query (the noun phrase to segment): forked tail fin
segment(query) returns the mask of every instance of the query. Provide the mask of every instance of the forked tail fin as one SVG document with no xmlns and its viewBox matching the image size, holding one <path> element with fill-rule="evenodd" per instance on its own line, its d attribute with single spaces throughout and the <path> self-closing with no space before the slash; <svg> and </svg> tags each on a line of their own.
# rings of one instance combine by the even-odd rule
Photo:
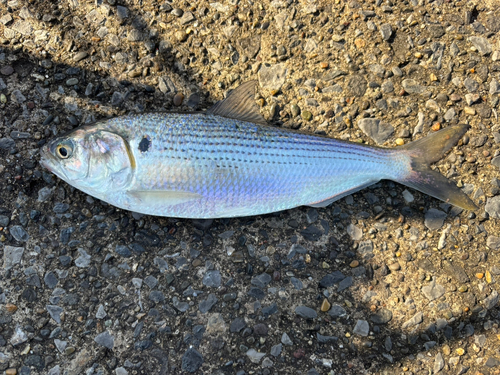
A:
<svg viewBox="0 0 500 375">
<path fill-rule="evenodd" d="M 411 157 L 411 173 L 403 180 L 397 181 L 407 186 L 436 198 L 467 210 L 475 210 L 478 208 L 471 199 L 452 182 L 439 173 L 430 169 L 429 165 L 441 159 L 446 152 L 450 150 L 467 131 L 470 125 L 462 124 L 443 129 L 419 140 L 409 143 L 401 148 Z"/>
</svg>

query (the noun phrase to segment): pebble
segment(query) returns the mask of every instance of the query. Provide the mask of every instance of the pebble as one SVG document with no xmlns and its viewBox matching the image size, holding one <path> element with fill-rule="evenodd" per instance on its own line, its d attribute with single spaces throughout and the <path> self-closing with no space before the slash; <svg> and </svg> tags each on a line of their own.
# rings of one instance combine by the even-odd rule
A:
<svg viewBox="0 0 500 375">
<path fill-rule="evenodd" d="M 184 354 L 182 357 L 182 361 L 181 366 L 182 370 L 192 373 L 196 372 L 202 365 L 204 361 L 202 354 L 199 352 L 194 348 L 189 348 Z"/>
<path fill-rule="evenodd" d="M 346 289 L 347 289 L 353 285 L 353 278 L 350 276 L 347 277 L 339 283 L 338 287 L 337 292 L 340 292 Z"/>
<path fill-rule="evenodd" d="M 353 333 L 364 337 L 368 336 L 369 332 L 369 323 L 365 320 L 357 320 L 356 324 L 353 330 Z"/>
<path fill-rule="evenodd" d="M 284 345 L 288 346 L 292 346 L 293 344 L 292 340 L 290 338 L 287 333 L 284 332 L 282 335 L 281 339 L 281 343 Z"/>
<path fill-rule="evenodd" d="M 11 235 L 12 235 L 16 241 L 21 242 L 27 242 L 29 239 L 30 238 L 28 234 L 24 229 L 23 227 L 19 225 L 16 225 L 10 228 L 10 230 Z"/>
<path fill-rule="evenodd" d="M 467 39 L 476 47 L 476 48 L 481 55 L 486 56 L 484 55 L 488 55 L 492 52 L 492 48 L 491 45 L 487 39 L 483 37 L 476 36 L 472 36 Z"/>
<path fill-rule="evenodd" d="M 366 78 L 360 75 L 352 75 L 348 80 L 346 87 L 347 92 L 349 96 L 361 97 L 366 93 L 367 87 L 367 83 Z"/>
<path fill-rule="evenodd" d="M 346 230 L 351 239 L 355 241 L 359 241 L 362 237 L 363 233 L 361 229 L 358 227 L 352 224 L 349 224 Z"/>
<path fill-rule="evenodd" d="M 0 69 L 0 73 L 6 76 L 8 76 L 14 73 L 14 68 L 12 66 L 8 65 L 1 67 Z"/>
<path fill-rule="evenodd" d="M 251 280 L 251 284 L 256 286 L 260 288 L 264 288 L 270 283 L 272 279 L 270 275 L 266 273 L 263 273 L 252 278 Z"/>
<path fill-rule="evenodd" d="M 370 320 L 374 323 L 379 325 L 383 324 L 387 324 L 388 322 L 392 320 L 393 315 L 392 311 L 384 308 L 382 308 L 374 314 L 370 316 Z"/>
<path fill-rule="evenodd" d="M 313 117 L 311 112 L 306 110 L 304 111 L 302 111 L 301 115 L 304 120 L 306 121 L 310 121 L 312 118 Z"/>
<path fill-rule="evenodd" d="M 258 76 L 260 84 L 263 89 L 279 91 L 285 82 L 288 71 L 284 64 L 277 64 L 269 66 L 263 64 L 258 72 Z"/>
<path fill-rule="evenodd" d="M 63 312 L 63 310 L 61 307 L 53 305 L 47 305 L 46 308 L 50 316 L 57 324 L 61 324 L 61 316 Z"/>
<path fill-rule="evenodd" d="M 182 103 L 184 99 L 184 95 L 181 93 L 176 93 L 173 99 L 173 104 L 176 106 L 180 106 Z"/>
<path fill-rule="evenodd" d="M 220 271 L 216 270 L 211 270 L 206 272 L 203 278 L 202 282 L 204 286 L 215 288 L 219 288 L 221 285 L 222 278 L 221 277 Z"/>
<path fill-rule="evenodd" d="M 264 353 L 258 352 L 254 349 L 249 349 L 246 353 L 246 354 L 252 363 L 259 363 L 266 354 Z"/>
<path fill-rule="evenodd" d="M 86 51 L 83 51 L 76 53 L 73 59 L 76 62 L 78 62 L 88 57 L 88 53 Z"/>
<path fill-rule="evenodd" d="M 11 345 L 14 346 L 21 344 L 27 341 L 28 341 L 28 337 L 26 333 L 22 330 L 20 326 L 19 325 L 15 327 L 14 333 L 10 340 Z"/>
<path fill-rule="evenodd" d="M 323 312 L 327 312 L 330 309 L 331 305 L 327 299 L 325 298 L 322 303 L 321 306 L 320 310 Z"/>
<path fill-rule="evenodd" d="M 278 344 L 273 346 L 272 347 L 270 353 L 272 355 L 275 357 L 278 357 L 281 353 L 283 348 L 283 344 L 281 343 Z"/>
<path fill-rule="evenodd" d="M 456 116 L 456 112 L 454 108 L 452 107 L 447 110 L 443 117 L 445 121 L 449 122 L 453 120 Z"/>
<path fill-rule="evenodd" d="M 394 133 L 394 128 L 391 124 L 382 122 L 378 119 L 370 118 L 365 118 L 358 121 L 358 126 L 364 133 L 375 141 L 379 145 L 381 145 L 389 139 Z"/>
<path fill-rule="evenodd" d="M 443 369 L 445 364 L 442 354 L 439 352 L 438 352 L 435 357 L 433 369 L 433 373 L 435 374 L 439 372 Z"/>
<path fill-rule="evenodd" d="M 485 206 L 485 210 L 491 218 L 496 218 L 496 219 L 500 218 L 500 196 L 496 196 L 491 198 L 487 198 L 486 204 Z"/>
<path fill-rule="evenodd" d="M 83 249 L 78 249 L 78 253 L 81 255 L 75 260 L 75 265 L 80 268 L 85 268 L 89 267 L 91 260 L 91 256 Z"/>
<path fill-rule="evenodd" d="M 15 266 L 15 265 L 20 264 L 24 253 L 24 247 L 5 246 L 3 250 L 3 255 L 4 259 L 3 268 L 6 270 L 8 270 Z"/>
<path fill-rule="evenodd" d="M 313 309 L 302 305 L 297 307 L 296 306 L 295 313 L 303 318 L 308 320 L 312 320 L 317 318 L 317 312 Z"/>
<path fill-rule="evenodd" d="M 419 84 L 418 81 L 411 79 L 406 79 L 402 81 L 402 85 L 405 91 L 406 92 L 410 94 L 419 94 L 423 95 L 428 93 L 428 88 L 425 86 Z"/>
<path fill-rule="evenodd" d="M 405 322 L 403 324 L 402 328 L 405 329 L 410 328 L 418 324 L 422 323 L 423 319 L 423 313 L 421 312 L 417 312 L 414 316 Z"/>
<path fill-rule="evenodd" d="M 467 90 L 471 93 L 473 93 L 477 91 L 479 87 L 479 83 L 474 79 L 470 77 L 467 77 L 463 82 L 464 85 Z"/>
<path fill-rule="evenodd" d="M 340 282 L 345 279 L 345 276 L 339 271 L 334 271 L 333 273 L 325 275 L 320 281 L 319 284 L 320 287 L 327 288 L 332 286 Z"/>
<path fill-rule="evenodd" d="M 432 301 L 439 298 L 444 295 L 445 291 L 445 289 L 442 285 L 436 284 L 435 280 L 433 280 L 429 285 L 422 287 L 422 292 L 426 298 L 430 301 Z"/>
<path fill-rule="evenodd" d="M 437 209 L 433 208 L 430 208 L 425 214 L 425 218 L 424 223 L 427 228 L 431 230 L 435 230 L 439 229 L 443 226 L 445 218 L 446 218 L 446 213 Z"/>
<path fill-rule="evenodd" d="M 391 38 L 393 31 L 392 32 L 392 27 L 390 24 L 386 23 L 380 26 L 380 32 L 383 39 L 383 40 L 387 41 Z"/>
<path fill-rule="evenodd" d="M 104 331 L 96 336 L 94 339 L 95 342 L 100 345 L 108 349 L 112 350 L 114 346 L 114 336 L 111 335 L 108 331 Z"/>
<path fill-rule="evenodd" d="M 202 300 L 199 305 L 199 311 L 203 314 L 207 313 L 218 301 L 217 296 L 216 298 L 215 294 L 211 293 L 212 294 L 209 294 L 207 299 L 206 300 Z"/>
</svg>

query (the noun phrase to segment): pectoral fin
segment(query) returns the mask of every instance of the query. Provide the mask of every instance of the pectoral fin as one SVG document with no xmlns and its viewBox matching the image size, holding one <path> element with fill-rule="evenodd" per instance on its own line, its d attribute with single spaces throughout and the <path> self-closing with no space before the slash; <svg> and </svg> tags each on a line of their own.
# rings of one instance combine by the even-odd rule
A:
<svg viewBox="0 0 500 375">
<path fill-rule="evenodd" d="M 148 205 L 175 205 L 199 199 L 203 197 L 202 195 L 196 193 L 185 191 L 159 190 L 131 190 L 127 192 L 127 195 L 143 204 Z"/>
</svg>

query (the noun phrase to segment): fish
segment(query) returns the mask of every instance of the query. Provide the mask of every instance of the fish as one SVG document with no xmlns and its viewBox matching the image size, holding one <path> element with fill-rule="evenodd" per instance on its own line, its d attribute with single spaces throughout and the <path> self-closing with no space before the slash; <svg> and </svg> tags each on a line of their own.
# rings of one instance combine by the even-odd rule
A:
<svg viewBox="0 0 500 375">
<path fill-rule="evenodd" d="M 260 113 L 254 98 L 256 81 L 249 81 L 232 90 L 225 98 L 206 111 L 182 113 L 169 112 L 134 114 L 102 120 L 76 129 L 45 144 L 41 150 L 41 164 L 58 177 L 81 191 L 121 209 L 157 216 L 198 219 L 228 218 L 261 215 L 290 209 L 300 206 L 325 207 L 337 200 L 383 180 L 391 180 L 466 210 L 477 210 L 475 203 L 451 181 L 429 166 L 439 160 L 459 141 L 469 128 L 466 124 L 453 125 L 402 146 L 394 148 L 385 148 L 303 133 L 269 125 Z"/>
</svg>

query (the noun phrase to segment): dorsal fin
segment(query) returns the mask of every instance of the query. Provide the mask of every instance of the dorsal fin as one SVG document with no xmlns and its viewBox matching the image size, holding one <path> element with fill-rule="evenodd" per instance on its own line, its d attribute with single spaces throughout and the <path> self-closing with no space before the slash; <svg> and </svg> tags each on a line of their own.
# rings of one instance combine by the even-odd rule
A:
<svg viewBox="0 0 500 375">
<path fill-rule="evenodd" d="M 267 124 L 267 123 L 263 116 L 260 114 L 259 109 L 254 100 L 256 80 L 252 80 L 242 84 L 231 92 L 229 94 L 224 100 L 218 102 L 206 112 L 207 114 L 216 115 L 228 118 L 260 124 Z"/>
</svg>

